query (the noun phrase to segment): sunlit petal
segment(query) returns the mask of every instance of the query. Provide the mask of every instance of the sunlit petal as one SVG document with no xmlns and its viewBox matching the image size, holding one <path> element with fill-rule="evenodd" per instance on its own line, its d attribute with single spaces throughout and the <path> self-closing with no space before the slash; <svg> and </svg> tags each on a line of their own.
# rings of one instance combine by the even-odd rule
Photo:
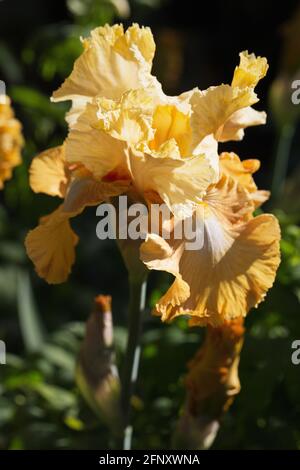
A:
<svg viewBox="0 0 300 470">
<path fill-rule="evenodd" d="M 253 178 L 252 174 L 258 170 L 260 166 L 260 161 L 256 159 L 250 159 L 241 161 L 237 155 L 233 153 L 224 152 L 220 156 L 220 165 L 221 169 L 224 174 L 228 175 L 234 179 L 246 189 L 249 193 L 250 197 L 254 204 L 256 208 L 263 204 L 268 199 L 270 195 L 269 191 L 263 190 L 258 190 Z"/>
<path fill-rule="evenodd" d="M 268 65 L 266 57 L 255 56 L 255 54 L 249 54 L 247 50 L 240 53 L 240 64 L 235 69 L 233 78 L 232 82 L 232 86 L 242 88 L 251 87 L 255 87 L 260 79 L 262 79 L 266 74 L 268 69 Z"/>
<path fill-rule="evenodd" d="M 72 72 L 62 85 L 53 95 L 53 101 L 73 100 L 73 107 L 69 116 L 69 122 L 74 123 L 86 105 L 94 96 L 99 95 L 111 99 L 119 99 L 122 94 L 130 89 L 134 89 L 149 85 L 151 83 L 159 88 L 159 84 L 150 74 L 155 46 L 150 28 L 141 28 L 135 24 L 124 33 L 122 25 L 98 27 L 91 32 L 91 36 L 83 41 L 84 51 L 76 61 Z"/>
<path fill-rule="evenodd" d="M 30 174 L 30 185 L 33 191 L 37 193 L 41 192 L 49 195 L 63 197 L 65 193 L 68 180 L 65 163 L 64 145 L 46 150 L 34 158 L 31 164 L 29 172 Z"/>
<path fill-rule="evenodd" d="M 189 158 L 182 160 L 174 158 L 165 158 L 153 157 L 147 154 L 138 154 L 131 152 L 130 159 L 131 170 L 133 177 L 133 181 L 138 190 L 143 193 L 152 190 L 157 192 L 168 207 L 178 218 L 184 218 L 191 215 L 195 207 L 195 203 L 200 201 L 203 195 L 210 184 L 215 174 L 209 162 L 204 156 L 200 156 Z"/>
<path fill-rule="evenodd" d="M 228 85 L 222 85 L 215 87 L 211 87 L 204 91 L 199 90 L 192 95 L 191 101 L 193 112 L 191 122 L 193 133 L 193 141 L 194 145 L 198 145 L 203 138 L 211 134 L 218 140 L 222 134 L 223 127 L 228 119 L 236 112 L 241 109 L 246 108 L 257 102 L 258 99 L 252 88 L 239 88 Z"/>
<path fill-rule="evenodd" d="M 260 112 L 250 107 L 245 108 L 240 110 L 233 113 L 231 117 L 226 121 L 222 129 L 222 131 L 219 137 L 219 142 L 224 142 L 232 140 L 237 141 L 242 140 L 244 136 L 244 130 L 245 128 L 257 125 L 262 125 L 266 123 L 266 113 L 262 111 Z"/>
</svg>

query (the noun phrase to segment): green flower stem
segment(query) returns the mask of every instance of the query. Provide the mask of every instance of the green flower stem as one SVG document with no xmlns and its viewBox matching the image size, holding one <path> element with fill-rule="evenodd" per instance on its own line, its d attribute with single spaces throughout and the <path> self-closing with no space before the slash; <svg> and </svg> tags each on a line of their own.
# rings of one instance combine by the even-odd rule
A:
<svg viewBox="0 0 300 470">
<path fill-rule="evenodd" d="M 140 347 L 140 338 L 142 327 L 142 316 L 145 308 L 146 290 L 147 283 L 144 277 L 137 279 L 129 276 L 130 295 L 129 308 L 128 331 L 127 347 L 122 380 L 122 386 L 121 401 L 124 420 L 124 433 L 123 450 L 131 450 L 132 432 L 132 426 L 130 425 L 131 411 L 131 401 L 138 373 L 141 348 Z"/>
</svg>

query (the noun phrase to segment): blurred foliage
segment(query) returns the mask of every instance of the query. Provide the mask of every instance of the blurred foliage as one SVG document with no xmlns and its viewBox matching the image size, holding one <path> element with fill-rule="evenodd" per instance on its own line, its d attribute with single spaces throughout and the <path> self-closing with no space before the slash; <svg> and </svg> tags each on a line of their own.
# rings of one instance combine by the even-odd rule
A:
<svg viewBox="0 0 300 470">
<path fill-rule="evenodd" d="M 61 449 L 106 448 L 114 445 L 105 426 L 101 424 L 84 402 L 75 386 L 74 369 L 93 297 L 100 292 L 112 294 L 114 320 L 116 325 L 115 340 L 119 363 L 122 358 L 126 339 L 125 316 L 128 297 L 126 272 L 116 247 L 112 242 L 99 242 L 95 236 L 95 211 L 91 208 L 73 224 L 82 241 L 78 249 L 76 264 L 70 280 L 62 286 L 48 286 L 35 275 L 24 251 L 23 240 L 27 231 L 36 224 L 38 217 L 52 210 L 57 203 L 44 195 L 33 195 L 28 185 L 28 167 L 33 156 L 38 152 L 61 142 L 66 134 L 64 115 L 68 105 L 50 103 L 49 96 L 69 73 L 82 47 L 77 37 L 86 35 L 92 27 L 106 22 L 140 20 L 145 24 L 155 13 L 159 18 L 161 6 L 168 0 L 110 0 L 67 0 L 64 4 L 65 12 L 62 18 L 51 15 L 46 20 L 39 17 L 38 1 L 30 0 L 28 8 L 36 22 L 31 30 L 26 30 L 25 41 L 0 37 L 0 78 L 5 80 L 19 119 L 23 122 L 26 143 L 24 161 L 0 195 L 0 338 L 7 343 L 7 366 L 0 366 L 0 449 Z M 246 321 L 247 333 L 241 359 L 240 374 L 242 390 L 226 417 L 214 445 L 216 449 L 254 449 L 281 448 L 300 449 L 300 391 L 299 368 L 291 363 L 291 343 L 300 337 L 300 233 L 298 204 L 297 212 L 277 211 L 282 227 L 282 261 L 276 281 L 265 302 L 250 314 Z M 189 329 L 184 318 L 171 325 L 163 325 L 149 314 L 151 307 L 168 285 L 169 276 L 153 272 L 150 277 L 148 308 L 143 339 L 143 355 L 137 392 L 134 398 L 134 449 L 169 448 L 173 428 L 184 399 L 184 377 L 187 362 L 198 348 L 203 336 L 203 329 Z M 162 77 L 171 77 L 171 88 L 181 81 L 173 72 L 181 73 L 183 58 L 182 37 L 167 29 L 158 36 L 166 51 L 167 60 L 158 57 L 158 69 L 170 61 L 170 71 L 160 71 Z M 0 11 L 0 25 L 5 31 L 4 16 Z M 9 2 L 3 1 L 0 6 L 9 12 Z M 187 81 L 192 76 L 186 72 Z M 19 13 L 21 24 L 23 12 Z"/>
</svg>

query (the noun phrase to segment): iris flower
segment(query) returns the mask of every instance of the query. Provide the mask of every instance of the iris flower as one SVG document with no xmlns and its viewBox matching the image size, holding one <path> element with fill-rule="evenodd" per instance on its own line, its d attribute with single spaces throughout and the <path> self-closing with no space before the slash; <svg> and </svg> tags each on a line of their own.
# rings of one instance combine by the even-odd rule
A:
<svg viewBox="0 0 300 470">
<path fill-rule="evenodd" d="M 240 54 L 240 64 L 236 67 L 231 84 L 211 87 L 204 91 L 194 89 L 173 98 L 165 95 L 158 81 L 151 73 L 155 46 L 150 29 L 132 25 L 125 33 L 121 25 L 96 28 L 83 42 L 84 50 L 75 63 L 71 74 L 53 96 L 53 101 L 72 100 L 72 105 L 67 117 L 70 132 L 62 146 L 46 151 L 34 158 L 29 172 L 32 190 L 63 198 L 63 202 L 54 213 L 42 218 L 38 227 L 29 232 L 25 242 L 28 254 L 34 263 L 38 274 L 51 284 L 66 281 L 75 258 L 75 246 L 79 240 L 70 227 L 70 218 L 80 214 L 86 206 L 97 205 L 111 197 L 126 193 L 132 200 L 142 201 L 149 205 L 155 202 L 166 203 L 172 214 L 169 226 L 170 239 L 166 240 L 150 232 L 141 247 L 141 259 L 148 268 L 170 272 L 175 276 L 175 282 L 155 306 L 163 320 L 170 320 L 180 314 L 190 314 L 192 322 L 215 325 L 245 315 L 250 308 L 260 302 L 273 282 L 279 261 L 279 226 L 274 216 L 265 214 L 254 218 L 253 213 L 268 197 L 268 193 L 257 189 L 252 176 L 259 166 L 258 160 L 241 161 L 237 155 L 229 153 L 218 154 L 218 142 L 242 139 L 246 127 L 264 123 L 267 115 L 252 108 L 258 100 L 254 88 L 267 71 L 267 60 L 244 52 Z M 186 251 L 185 239 L 176 240 L 173 234 L 176 224 L 189 219 L 194 221 L 199 218 L 204 228 L 204 246 L 197 251 Z"/>
<path fill-rule="evenodd" d="M 198 146 L 196 154 L 192 144 L 190 123 L 192 114 L 189 94 L 171 98 L 164 95 L 159 84 L 151 75 L 151 62 L 154 50 L 154 44 L 150 30 L 134 25 L 123 34 L 122 26 L 98 28 L 91 33 L 91 38 L 84 42 L 85 50 L 75 64 L 72 74 L 54 95 L 55 99 L 73 99 L 72 111 L 68 117 L 70 126 L 68 137 L 62 146 L 45 151 L 33 159 L 30 171 L 30 183 L 33 191 L 61 197 L 65 200 L 54 213 L 41 219 L 39 226 L 28 234 L 25 242 L 28 254 L 34 263 L 38 274 L 50 283 L 58 283 L 66 280 L 75 258 L 74 249 L 78 239 L 70 227 L 69 219 L 80 213 L 86 206 L 97 205 L 110 197 L 125 193 L 147 201 L 157 196 L 164 203 L 180 218 L 191 214 L 212 180 L 217 179 L 213 163 L 217 161 L 216 144 Z M 100 65 L 99 74 L 93 70 Z"/>
<path fill-rule="evenodd" d="M 21 149 L 23 145 L 23 139 L 21 131 L 21 124 L 14 116 L 14 114 L 9 97 L 5 95 L 0 95 L 0 189 L 4 187 L 4 182 L 12 177 L 12 169 L 21 163 Z"/>
</svg>

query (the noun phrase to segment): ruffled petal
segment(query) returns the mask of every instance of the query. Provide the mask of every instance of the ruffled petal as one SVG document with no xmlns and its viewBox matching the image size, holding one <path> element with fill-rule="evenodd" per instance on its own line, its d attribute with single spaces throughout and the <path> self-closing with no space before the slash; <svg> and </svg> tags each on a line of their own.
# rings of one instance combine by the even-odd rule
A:
<svg viewBox="0 0 300 470">
<path fill-rule="evenodd" d="M 209 162 L 215 173 L 215 177 L 213 178 L 212 183 L 216 183 L 219 180 L 220 174 L 219 156 L 218 151 L 218 143 L 212 134 L 205 137 L 197 146 L 192 149 L 192 155 L 205 155 L 205 157 Z"/>
<path fill-rule="evenodd" d="M 249 192 L 250 197 L 254 204 L 255 208 L 260 206 L 270 197 L 270 192 L 265 190 L 258 190 L 253 178 L 252 175 L 255 172 L 260 168 L 260 161 L 256 159 L 250 159 L 241 161 L 237 155 L 232 152 L 230 153 L 225 152 L 220 155 L 220 163 L 221 171 L 225 174 L 231 177 L 240 184 L 243 188 Z"/>
<path fill-rule="evenodd" d="M 91 177 L 79 178 L 74 180 L 70 186 L 63 205 L 63 211 L 70 213 L 73 212 L 79 213 L 84 207 L 97 205 L 111 197 L 119 195 L 127 191 L 130 185 L 130 181 L 120 180 L 110 182 L 98 181 Z"/>
<path fill-rule="evenodd" d="M 130 60 L 136 57 L 137 51 L 141 54 L 143 58 L 147 63 L 151 65 L 154 57 L 155 51 L 155 44 L 151 30 L 149 27 L 141 27 L 135 23 L 130 27 L 128 28 L 126 32 L 118 37 L 114 44 L 115 50 L 119 52 L 123 56 Z"/>
<path fill-rule="evenodd" d="M 182 278 L 181 274 L 179 272 L 179 262 L 182 248 L 180 246 L 178 250 L 172 248 L 163 238 L 155 234 L 148 234 L 146 240 L 140 245 L 140 258 L 149 269 L 162 270 L 173 274 L 176 278 L 172 285 L 159 301 L 160 309 L 159 314 L 162 314 L 162 320 L 167 319 L 167 315 L 170 310 L 183 304 L 187 300 L 190 295 L 190 287 Z"/>
<path fill-rule="evenodd" d="M 173 214 L 180 218 L 184 218 L 190 216 L 194 209 L 197 202 L 201 201 L 202 197 L 215 175 L 215 173 L 206 157 L 201 156 L 183 159 L 154 157 L 147 154 L 138 154 L 131 151 L 130 158 L 130 164 L 133 182 L 139 192 L 143 194 L 148 191 L 156 191 L 168 207 Z"/>
<path fill-rule="evenodd" d="M 98 121 L 96 127 L 105 131 L 114 137 L 125 141 L 133 145 L 150 140 L 152 140 L 154 132 L 151 126 L 154 104 L 152 96 L 143 89 L 138 90 L 132 90 L 124 94 L 119 101 L 108 100 L 105 98 L 98 98 L 96 102 L 98 107 L 97 112 Z"/>
<path fill-rule="evenodd" d="M 240 64 L 235 69 L 233 78 L 232 82 L 232 86 L 242 88 L 253 87 L 253 88 L 257 85 L 258 81 L 262 79 L 266 74 L 268 69 L 268 65 L 266 57 L 257 57 L 253 54 L 249 54 L 248 51 L 244 51 L 239 54 L 240 56 Z"/>
<path fill-rule="evenodd" d="M 175 159 L 181 160 L 181 157 L 180 150 L 175 139 L 171 138 L 165 142 L 160 145 L 157 150 L 152 149 L 151 152 L 149 148 L 146 148 L 146 152 L 150 153 L 152 157 Z"/>
<path fill-rule="evenodd" d="M 97 106 L 93 104 L 89 104 L 84 112 L 80 117 L 66 139 L 65 144 L 66 161 L 69 163 L 81 163 L 92 173 L 95 178 L 102 178 L 107 174 L 119 166 L 126 167 L 127 153 L 127 143 L 113 137 L 108 133 L 100 129 L 95 128 L 97 125 Z"/>
<path fill-rule="evenodd" d="M 213 234 L 214 248 L 214 257 L 207 244 L 199 251 L 185 251 L 180 260 L 180 271 L 182 278 L 190 286 L 190 297 L 179 307 L 174 308 L 171 302 L 166 306 L 165 299 L 163 302 L 159 301 L 156 307 L 164 320 L 170 320 L 176 316 L 186 314 L 196 317 L 196 324 L 211 324 L 215 326 L 231 319 L 245 316 L 249 310 L 263 299 L 268 289 L 272 286 L 280 260 L 279 247 L 280 232 L 277 220 L 272 215 L 261 215 L 249 221 L 243 229 L 234 234 L 218 230 L 217 219 L 212 219 L 210 223 L 211 235 Z"/>
<path fill-rule="evenodd" d="M 65 157 L 64 146 L 54 147 L 43 152 L 34 158 L 31 164 L 29 172 L 30 174 L 30 185 L 32 190 L 36 193 L 43 193 L 54 196 L 64 197 L 68 180 L 65 164 Z"/>
<path fill-rule="evenodd" d="M 239 181 L 223 173 L 217 184 L 211 186 L 208 191 L 203 200 L 206 208 L 206 212 L 203 216 L 209 220 L 210 216 L 214 215 L 223 225 L 227 226 L 228 224 L 233 225 L 244 223 L 254 211 L 254 204 L 247 190 L 241 185 Z M 201 216 L 201 215 L 198 208 L 198 215 Z"/>
<path fill-rule="evenodd" d="M 70 214 L 63 212 L 61 207 L 49 215 L 41 219 L 40 224 L 34 229 L 29 232 L 25 240 L 25 245 L 28 255 L 34 264 L 37 274 L 51 284 L 55 284 L 63 282 L 67 279 L 75 259 L 75 247 L 78 242 L 78 238 L 71 228 L 69 221 Z"/>
<path fill-rule="evenodd" d="M 191 97 L 191 103 L 193 111 L 191 118 L 191 123 L 193 135 L 193 146 L 199 145 L 203 138 L 211 134 L 218 140 L 222 134 L 224 125 L 233 114 L 239 110 L 250 106 L 258 101 L 258 99 L 252 88 L 239 88 L 228 85 L 222 85 L 215 87 L 211 87 L 204 91 L 197 90 Z"/>
<path fill-rule="evenodd" d="M 129 186 L 129 181 L 116 181 L 110 182 L 96 181 L 93 177 L 76 177 L 70 184 L 63 203 L 58 209 L 48 216 L 41 218 L 40 223 L 37 227 L 29 232 L 25 240 L 25 244 L 28 255 L 34 263 L 38 275 L 46 280 L 50 284 L 60 283 L 66 281 L 75 260 L 75 247 L 79 239 L 71 229 L 69 219 L 81 213 L 86 206 L 91 206 L 99 204 L 109 197 L 118 195 L 127 190 Z"/>
<path fill-rule="evenodd" d="M 182 247 L 177 251 L 165 240 L 160 236 L 156 234 L 152 233 L 147 235 L 146 240 L 141 244 L 140 251 L 140 255 L 141 259 L 147 266 L 150 269 L 158 270 L 163 270 L 177 276 L 179 269 L 179 265 L 180 257 L 182 253 Z"/>
<path fill-rule="evenodd" d="M 268 69 L 267 60 L 262 57 L 258 57 L 245 51 L 240 54 L 240 64 L 236 67 L 231 85 L 223 85 L 216 87 L 211 87 L 204 91 L 197 91 L 192 94 L 190 99 L 193 110 L 192 118 L 193 138 L 194 145 L 197 145 L 205 135 L 213 134 L 217 140 L 222 142 L 230 140 L 242 140 L 244 133 L 244 129 L 249 126 L 264 124 L 266 119 L 265 113 L 256 111 L 250 107 L 259 100 L 253 90 L 260 79 L 264 77 Z"/>
<path fill-rule="evenodd" d="M 119 99 L 122 94 L 130 89 L 140 88 L 151 83 L 159 88 L 159 84 L 150 74 L 155 46 L 150 28 L 140 28 L 135 24 L 124 33 L 122 25 L 107 26 L 95 28 L 91 33 L 91 36 L 83 41 L 84 50 L 80 57 L 76 60 L 71 74 L 53 95 L 52 100 L 56 101 L 73 100 L 73 107 L 69 116 L 69 122 L 74 123 L 88 102 L 97 95 L 103 96 L 110 99 Z"/>
<path fill-rule="evenodd" d="M 205 323 L 222 323 L 223 321 L 245 316 L 249 310 L 263 300 L 267 291 L 273 284 L 280 259 L 279 243 L 280 233 L 278 222 L 274 216 L 266 214 L 250 220 L 233 241 L 230 248 L 217 264 L 213 265 L 208 257 L 203 253 L 199 252 L 196 269 L 193 274 L 197 277 L 197 286 L 195 291 L 191 286 L 191 295 L 181 311 L 188 311 L 192 315 L 198 317 Z M 201 264 L 207 269 L 200 269 Z M 213 313 L 212 320 L 209 316 Z"/>
<path fill-rule="evenodd" d="M 231 141 L 229 140 L 237 141 L 242 140 L 244 136 L 244 130 L 245 128 L 257 125 L 262 125 L 266 123 L 266 113 L 262 111 L 258 111 L 250 107 L 234 112 L 231 117 L 226 121 L 222 129 L 222 131 L 219 137 L 219 141 L 222 142 Z"/>
</svg>

